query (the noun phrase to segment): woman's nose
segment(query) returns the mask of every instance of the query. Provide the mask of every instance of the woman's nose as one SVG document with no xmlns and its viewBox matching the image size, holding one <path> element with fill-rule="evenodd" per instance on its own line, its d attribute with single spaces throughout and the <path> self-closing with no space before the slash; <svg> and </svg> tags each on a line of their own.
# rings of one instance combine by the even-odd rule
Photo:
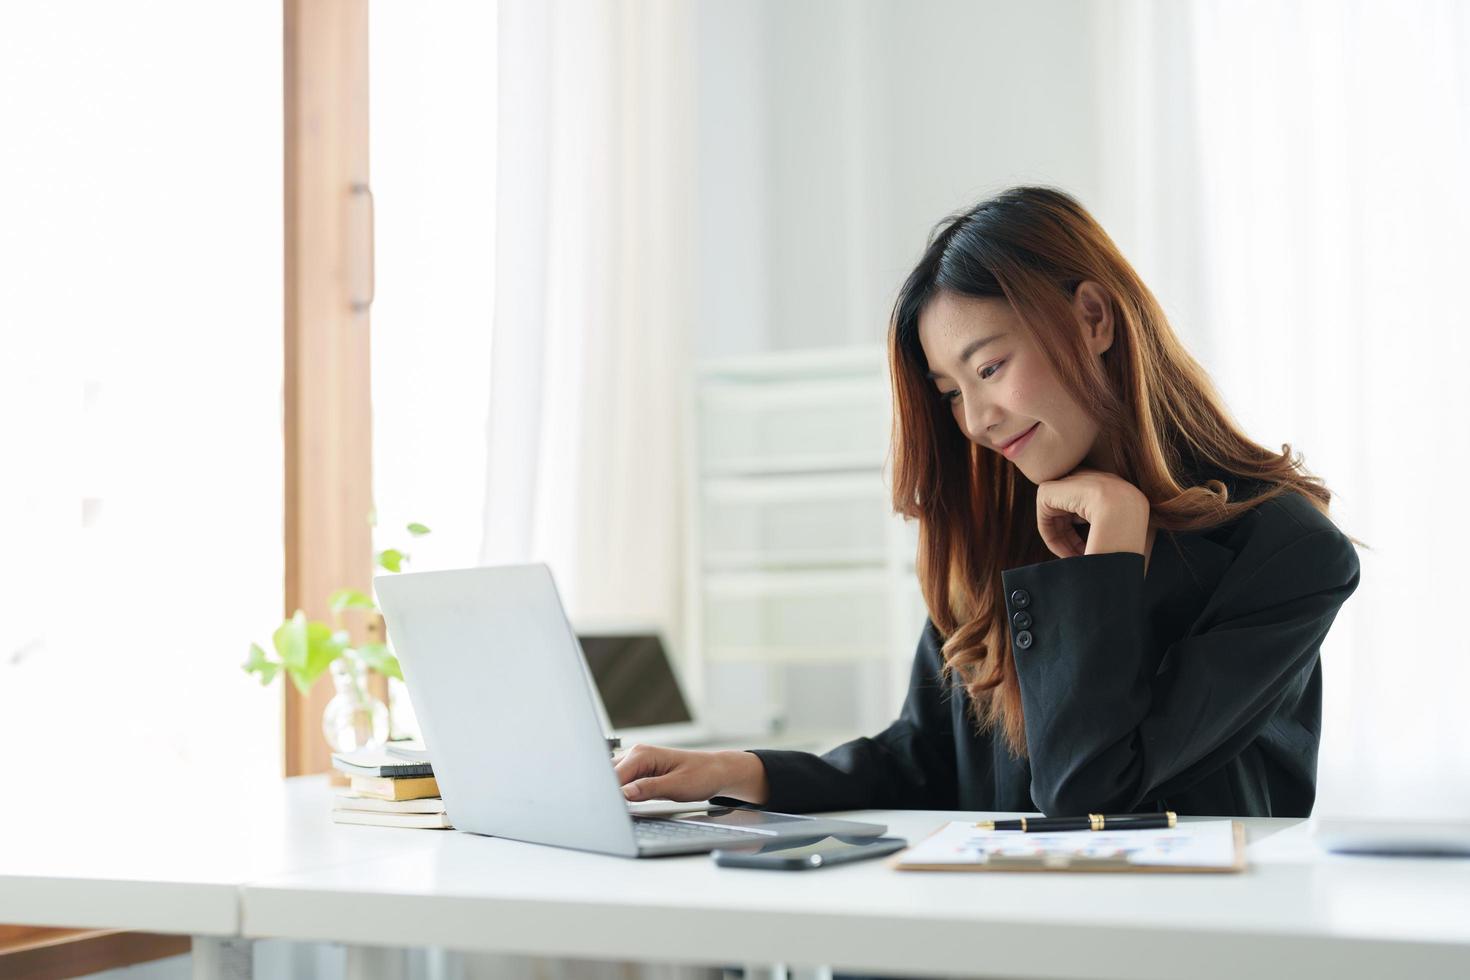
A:
<svg viewBox="0 0 1470 980">
<path fill-rule="evenodd" d="M 977 399 L 965 399 L 964 404 L 964 425 L 967 436 L 972 442 L 984 446 L 989 446 L 988 431 L 991 425 L 998 421 L 998 416 L 994 407 L 986 404 Z"/>
</svg>

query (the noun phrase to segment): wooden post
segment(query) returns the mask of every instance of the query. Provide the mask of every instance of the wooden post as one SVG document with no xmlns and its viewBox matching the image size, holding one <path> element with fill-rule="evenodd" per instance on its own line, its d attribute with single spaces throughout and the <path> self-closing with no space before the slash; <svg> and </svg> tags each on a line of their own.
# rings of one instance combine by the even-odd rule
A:
<svg viewBox="0 0 1470 980">
<path fill-rule="evenodd" d="M 285 613 L 301 608 L 312 618 L 329 618 L 328 596 L 339 587 L 369 591 L 372 571 L 369 316 L 372 294 L 371 198 L 368 169 L 368 0 L 284 0 L 285 414 Z M 329 753 L 321 732 L 322 711 L 332 692 L 330 677 L 323 677 L 305 698 L 284 680 L 286 702 L 285 773 L 292 776 L 328 769 Z"/>
</svg>

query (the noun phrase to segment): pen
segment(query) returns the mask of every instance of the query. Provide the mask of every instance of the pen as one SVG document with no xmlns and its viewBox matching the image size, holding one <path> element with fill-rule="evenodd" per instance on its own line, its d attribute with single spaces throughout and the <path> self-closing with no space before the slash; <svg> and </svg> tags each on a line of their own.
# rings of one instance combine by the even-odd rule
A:
<svg viewBox="0 0 1470 980">
<path fill-rule="evenodd" d="M 1093 831 L 1174 828 L 1177 824 L 1176 812 L 1167 811 L 1162 813 L 1108 816 L 1100 814 L 1089 814 L 1085 816 L 1053 818 L 1024 818 L 977 822 L 975 827 L 987 830 L 1016 830 L 1028 832 L 1088 830 Z"/>
</svg>

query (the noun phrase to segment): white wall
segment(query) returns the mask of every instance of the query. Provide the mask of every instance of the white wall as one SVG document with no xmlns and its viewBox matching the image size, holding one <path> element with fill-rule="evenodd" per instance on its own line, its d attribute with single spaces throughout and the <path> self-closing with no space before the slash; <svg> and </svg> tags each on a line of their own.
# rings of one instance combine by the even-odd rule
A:
<svg viewBox="0 0 1470 980">
<path fill-rule="evenodd" d="M 812 0 L 808 2 L 699 0 L 697 21 L 698 223 L 696 357 L 881 342 L 895 294 L 939 219 L 1015 183 L 1059 185 L 1102 213 L 1103 136 L 1096 99 L 1098 8 L 1080 0 L 1033 4 L 948 0 L 901 4 L 890 0 Z M 741 711 L 761 713 L 767 690 L 787 706 L 786 726 L 795 730 L 840 731 L 873 727 L 862 711 L 866 691 L 886 690 L 881 665 L 842 670 L 826 665 L 790 667 L 770 675 L 762 665 L 710 664 L 706 690 L 721 693 L 708 707 L 719 724 L 738 726 Z"/>
<path fill-rule="evenodd" d="M 1035 182 L 1059 185 L 1089 203 L 1100 195 L 1102 147 L 1094 95 L 1096 18 L 1083 0 L 1031 5 L 953 0 L 901 4 L 879 0 L 816 0 L 809 2 L 698 0 L 699 312 L 697 353 L 702 356 L 880 341 L 893 297 L 935 221 L 1012 183 Z"/>
</svg>

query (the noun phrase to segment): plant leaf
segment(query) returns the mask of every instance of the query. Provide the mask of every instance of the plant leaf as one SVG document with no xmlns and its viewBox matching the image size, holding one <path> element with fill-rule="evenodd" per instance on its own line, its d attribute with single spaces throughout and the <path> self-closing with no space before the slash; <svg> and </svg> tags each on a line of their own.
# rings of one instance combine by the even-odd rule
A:
<svg viewBox="0 0 1470 980">
<path fill-rule="evenodd" d="M 258 644 L 251 643 L 248 658 L 241 668 L 246 672 L 258 674 L 260 684 L 264 686 L 269 685 L 279 671 L 281 664 L 268 659 L 264 651 Z"/>
<path fill-rule="evenodd" d="M 311 686 L 341 653 L 345 646 L 346 633 L 337 634 L 327 624 L 317 621 L 308 621 L 303 610 L 298 610 L 291 619 L 283 623 L 273 636 L 273 641 L 282 661 L 282 665 L 303 695 L 308 692 Z"/>
<path fill-rule="evenodd" d="M 307 626 L 307 658 L 305 668 L 301 671 L 302 679 L 308 686 L 316 680 L 345 649 L 349 640 L 348 634 L 344 631 L 333 631 L 327 624 L 317 621 L 310 621 Z"/>
<path fill-rule="evenodd" d="M 358 609 L 375 610 L 376 606 L 372 598 L 359 590 L 351 589 L 340 589 L 330 595 L 329 604 L 333 612 L 341 612 L 348 609 Z"/>
<path fill-rule="evenodd" d="M 385 644 L 377 643 L 370 643 L 358 647 L 356 652 L 368 667 L 387 677 L 403 680 L 400 666 L 397 658 L 390 653 L 388 648 Z"/>
<path fill-rule="evenodd" d="M 426 526 L 420 523 L 415 522 L 407 524 L 407 529 L 411 535 L 418 536 L 426 535 L 431 533 L 430 529 Z"/>
<path fill-rule="evenodd" d="M 284 667 L 289 671 L 295 671 L 304 668 L 307 662 L 307 621 L 304 611 L 298 609 L 292 617 L 281 624 L 272 636 L 273 645 Z"/>
<path fill-rule="evenodd" d="M 396 549 L 387 549 L 377 554 L 377 563 L 386 570 L 397 573 L 401 570 L 401 564 L 408 557 Z"/>
<path fill-rule="evenodd" d="M 309 694 L 311 683 L 305 680 L 301 672 L 291 668 L 286 668 L 286 672 L 296 687 L 300 694 L 304 696 Z"/>
</svg>

